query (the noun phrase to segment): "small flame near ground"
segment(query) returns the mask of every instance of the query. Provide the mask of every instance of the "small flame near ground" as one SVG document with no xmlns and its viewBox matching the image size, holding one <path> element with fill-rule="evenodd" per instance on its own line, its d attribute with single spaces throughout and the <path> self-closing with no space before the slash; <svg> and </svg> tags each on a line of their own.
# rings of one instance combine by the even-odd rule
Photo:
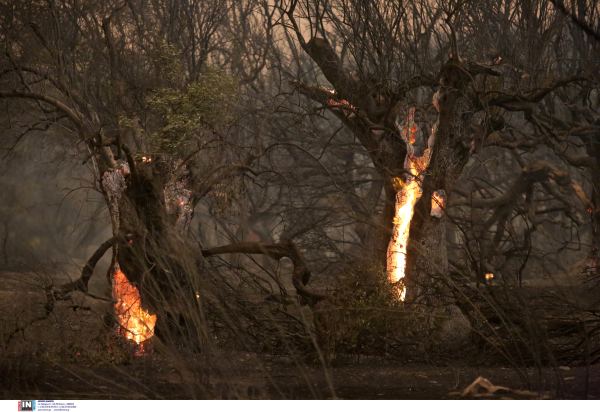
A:
<svg viewBox="0 0 600 412">
<path fill-rule="evenodd" d="M 137 353 L 140 356 L 148 346 L 148 341 L 154 334 L 154 328 L 156 321 L 156 316 L 141 308 L 141 301 L 138 289 L 128 281 L 122 270 L 118 267 L 113 276 L 113 293 L 118 302 L 115 305 L 115 311 L 119 321 L 119 326 L 118 330 L 119 334 L 129 339 L 134 341 L 139 345 Z"/>
</svg>

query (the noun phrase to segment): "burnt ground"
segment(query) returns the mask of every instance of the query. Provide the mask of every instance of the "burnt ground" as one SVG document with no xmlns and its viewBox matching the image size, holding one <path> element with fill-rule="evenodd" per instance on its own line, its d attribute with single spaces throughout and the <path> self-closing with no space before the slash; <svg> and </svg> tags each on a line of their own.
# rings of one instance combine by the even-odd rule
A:
<svg viewBox="0 0 600 412">
<path fill-rule="evenodd" d="M 102 347 L 102 335 L 98 335 L 107 303 L 89 300 L 90 310 L 74 311 L 68 305 L 83 303 L 76 301 L 58 305 L 52 316 L 14 335 L 0 353 L 0 399 L 181 399 L 226 398 L 301 399 L 454 399 L 480 375 L 494 384 L 516 390 L 529 390 L 537 393 L 518 394 L 499 391 L 493 398 L 533 398 L 600 399 L 600 364 L 589 367 L 566 365 L 555 369 L 517 368 L 500 359 L 496 362 L 487 358 L 461 354 L 446 356 L 445 362 L 419 363 L 402 362 L 397 359 L 349 357 L 343 360 L 337 359 L 325 369 L 320 362 L 300 357 L 252 353 L 228 350 L 208 356 L 169 357 L 157 350 L 144 356 L 119 357 L 117 353 L 108 355 Z M 0 281 L 0 335 L 4 343 L 12 330 L 43 313 L 45 298 L 38 285 L 5 274 Z"/>
<path fill-rule="evenodd" d="M 217 365 L 218 373 L 209 376 L 198 373 L 195 377 L 155 355 L 132 360 L 128 366 L 92 367 L 73 364 L 55 365 L 39 363 L 34 360 L 26 364 L 19 380 L 10 382 L 11 389 L 3 393 L 2 398 L 65 399 L 177 399 L 198 398 L 326 399 L 453 399 L 462 398 L 459 393 L 479 376 L 489 379 L 493 384 L 514 389 L 539 389 L 540 376 L 538 370 L 531 368 L 520 370 L 532 386 L 526 385 L 515 369 L 505 366 L 477 366 L 410 364 L 405 365 L 386 363 L 381 358 L 359 363 L 355 361 L 325 369 L 318 364 L 298 365 L 290 357 L 258 356 L 248 353 L 230 352 L 225 354 L 229 364 Z M 588 399 L 600 399 L 600 364 L 588 369 L 584 367 L 564 367 L 556 371 L 549 369 L 541 371 L 542 390 L 537 394 L 517 394 L 501 391 L 491 398 L 531 399 L 542 398 L 586 399 L 586 378 Z M 556 393 L 557 372 L 560 376 L 561 393 Z"/>
</svg>

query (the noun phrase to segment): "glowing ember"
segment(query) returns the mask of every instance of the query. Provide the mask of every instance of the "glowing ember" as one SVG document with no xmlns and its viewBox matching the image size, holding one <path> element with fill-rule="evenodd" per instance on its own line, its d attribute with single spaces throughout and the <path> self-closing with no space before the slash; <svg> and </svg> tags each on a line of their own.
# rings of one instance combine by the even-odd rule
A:
<svg viewBox="0 0 600 412">
<path fill-rule="evenodd" d="M 492 273 L 487 273 L 485 276 L 486 280 L 490 280 L 494 278 L 494 274 Z"/>
<path fill-rule="evenodd" d="M 441 218 L 444 212 L 446 203 L 446 195 L 444 190 L 439 190 L 434 192 L 433 197 L 432 195 L 431 211 L 430 215 L 437 218 Z"/>
<path fill-rule="evenodd" d="M 187 231 L 193 217 L 193 200 L 190 192 L 185 186 L 187 182 L 187 176 L 191 173 L 185 164 L 181 166 L 181 161 L 174 163 L 174 171 L 170 181 L 165 186 L 164 192 L 166 209 L 169 214 L 177 212 L 178 218 L 175 226 L 183 232 Z"/>
<path fill-rule="evenodd" d="M 342 111 L 344 115 L 350 118 L 355 116 L 354 112 L 355 108 L 354 106 L 353 106 L 347 101 L 343 99 L 339 101 L 334 99 L 330 99 L 326 102 L 328 106 L 340 106 Z M 332 109 L 334 110 L 338 110 L 340 109 L 334 108 Z"/>
<path fill-rule="evenodd" d="M 115 297 L 118 301 L 115 305 L 116 314 L 119 320 L 119 333 L 126 338 L 135 341 L 138 345 L 154 336 L 154 328 L 156 321 L 156 315 L 152 315 L 141 308 L 141 302 L 139 293 L 137 288 L 129 282 L 118 266 L 113 276 L 113 292 Z"/>
</svg>

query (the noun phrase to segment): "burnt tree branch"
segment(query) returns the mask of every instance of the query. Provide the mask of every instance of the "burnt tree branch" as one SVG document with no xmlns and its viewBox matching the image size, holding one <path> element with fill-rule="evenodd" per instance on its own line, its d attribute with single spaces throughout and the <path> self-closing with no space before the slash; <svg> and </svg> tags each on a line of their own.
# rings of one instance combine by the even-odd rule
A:
<svg viewBox="0 0 600 412">
<path fill-rule="evenodd" d="M 54 293 L 54 297 L 63 301 L 69 293 L 73 291 L 80 291 L 87 294 L 88 284 L 97 263 L 104 255 L 108 249 L 120 243 L 125 244 L 129 236 L 119 234 L 112 237 L 102 244 L 90 258 L 82 270 L 81 277 L 74 281 L 59 286 Z"/>
<path fill-rule="evenodd" d="M 463 206 L 467 205 L 479 208 L 497 208 L 508 204 L 515 201 L 520 196 L 526 193 L 531 188 L 534 183 L 553 179 L 559 186 L 566 187 L 571 187 L 584 206 L 588 207 L 589 203 L 582 190 L 576 183 L 572 182 L 570 175 L 547 162 L 541 161 L 536 161 L 524 167 L 521 173 L 514 182 L 510 189 L 503 194 L 492 198 L 486 199 L 472 197 L 471 192 L 455 186 L 454 191 L 465 198 L 454 202 L 452 206 Z"/>
<path fill-rule="evenodd" d="M 294 266 L 292 280 L 294 286 L 298 294 L 302 297 L 308 300 L 310 307 L 322 300 L 332 300 L 330 295 L 314 292 L 310 290 L 306 287 L 310 279 L 311 274 L 307 267 L 303 254 L 297 246 L 290 239 L 279 243 L 253 242 L 244 242 L 225 245 L 203 250 L 201 251 L 203 256 L 208 257 L 221 254 L 232 253 L 263 254 L 275 260 L 279 260 L 285 257 L 289 258 L 292 262 Z"/>
<path fill-rule="evenodd" d="M 52 285 L 48 285 L 44 287 L 46 295 L 46 302 L 44 306 L 44 313 L 31 320 L 24 325 L 15 327 L 15 329 L 9 333 L 4 343 L 5 348 L 16 335 L 35 323 L 46 320 L 53 313 L 56 301 L 71 301 L 69 294 L 74 291 L 80 291 L 93 298 L 105 301 L 113 302 L 108 299 L 89 294 L 87 290 L 89 281 L 96 265 L 108 249 L 120 243 L 126 243 L 128 236 L 120 234 L 112 237 L 101 245 L 88 261 L 84 267 L 80 278 L 74 281 L 61 285 L 54 289 Z M 90 310 L 89 306 L 75 305 L 73 304 L 68 307 L 75 311 L 79 309 L 82 310 Z"/>
<path fill-rule="evenodd" d="M 597 41 L 600 41 L 600 32 L 595 31 L 590 24 L 583 19 L 570 12 L 565 6 L 563 2 L 559 0 L 550 0 L 550 2 L 566 16 L 576 25 L 581 29 L 589 36 L 593 38 Z"/>
</svg>

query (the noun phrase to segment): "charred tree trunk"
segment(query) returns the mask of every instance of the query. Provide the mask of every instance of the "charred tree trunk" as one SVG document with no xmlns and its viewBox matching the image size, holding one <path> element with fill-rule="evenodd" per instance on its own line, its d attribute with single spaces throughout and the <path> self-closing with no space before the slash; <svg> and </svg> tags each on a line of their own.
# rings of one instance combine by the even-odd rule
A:
<svg viewBox="0 0 600 412">
<path fill-rule="evenodd" d="M 437 305 L 446 301 L 449 297 L 444 279 L 448 272 L 448 263 L 446 251 L 445 236 L 446 217 L 445 213 L 440 217 L 432 216 L 432 198 L 435 191 L 444 190 L 448 202 L 455 184 L 469 158 L 472 146 L 472 139 L 469 130 L 474 110 L 465 92 L 470 76 L 457 57 L 445 63 L 440 71 L 441 83 L 440 96 L 438 100 L 439 110 L 439 120 L 430 161 L 424 175 L 422 186 L 422 195 L 415 205 L 414 215 L 410 227 L 407 262 L 407 276 L 406 280 L 408 300 L 425 300 L 428 304 Z"/>
<path fill-rule="evenodd" d="M 385 203 L 378 223 L 376 238 L 372 256 L 375 261 L 379 263 L 382 267 L 386 267 L 387 261 L 388 248 L 392 237 L 392 230 L 394 226 L 394 222 L 396 203 L 396 198 L 397 192 L 393 185 L 393 176 L 386 176 L 384 183 Z M 405 162 L 402 159 L 402 164 Z"/>
<path fill-rule="evenodd" d="M 127 248 L 122 248 L 117 251 L 117 263 L 129 281 L 138 287 L 143 308 L 156 315 L 155 335 L 163 341 L 174 340 L 174 344 L 181 345 L 187 340 L 199 342 L 193 326 L 197 320 L 199 312 L 196 294 L 198 288 L 197 265 L 201 257 L 198 249 L 193 247 L 186 236 L 186 226 L 178 227 L 177 222 L 182 220 L 182 215 L 177 219 L 169 212 L 165 198 L 165 189 L 169 184 L 169 180 L 164 177 L 173 174 L 172 167 L 165 161 L 158 160 L 152 164 L 143 163 L 136 170 L 137 176 L 132 173 L 118 202 L 119 231 L 131 234 L 131 242 Z"/>
</svg>

